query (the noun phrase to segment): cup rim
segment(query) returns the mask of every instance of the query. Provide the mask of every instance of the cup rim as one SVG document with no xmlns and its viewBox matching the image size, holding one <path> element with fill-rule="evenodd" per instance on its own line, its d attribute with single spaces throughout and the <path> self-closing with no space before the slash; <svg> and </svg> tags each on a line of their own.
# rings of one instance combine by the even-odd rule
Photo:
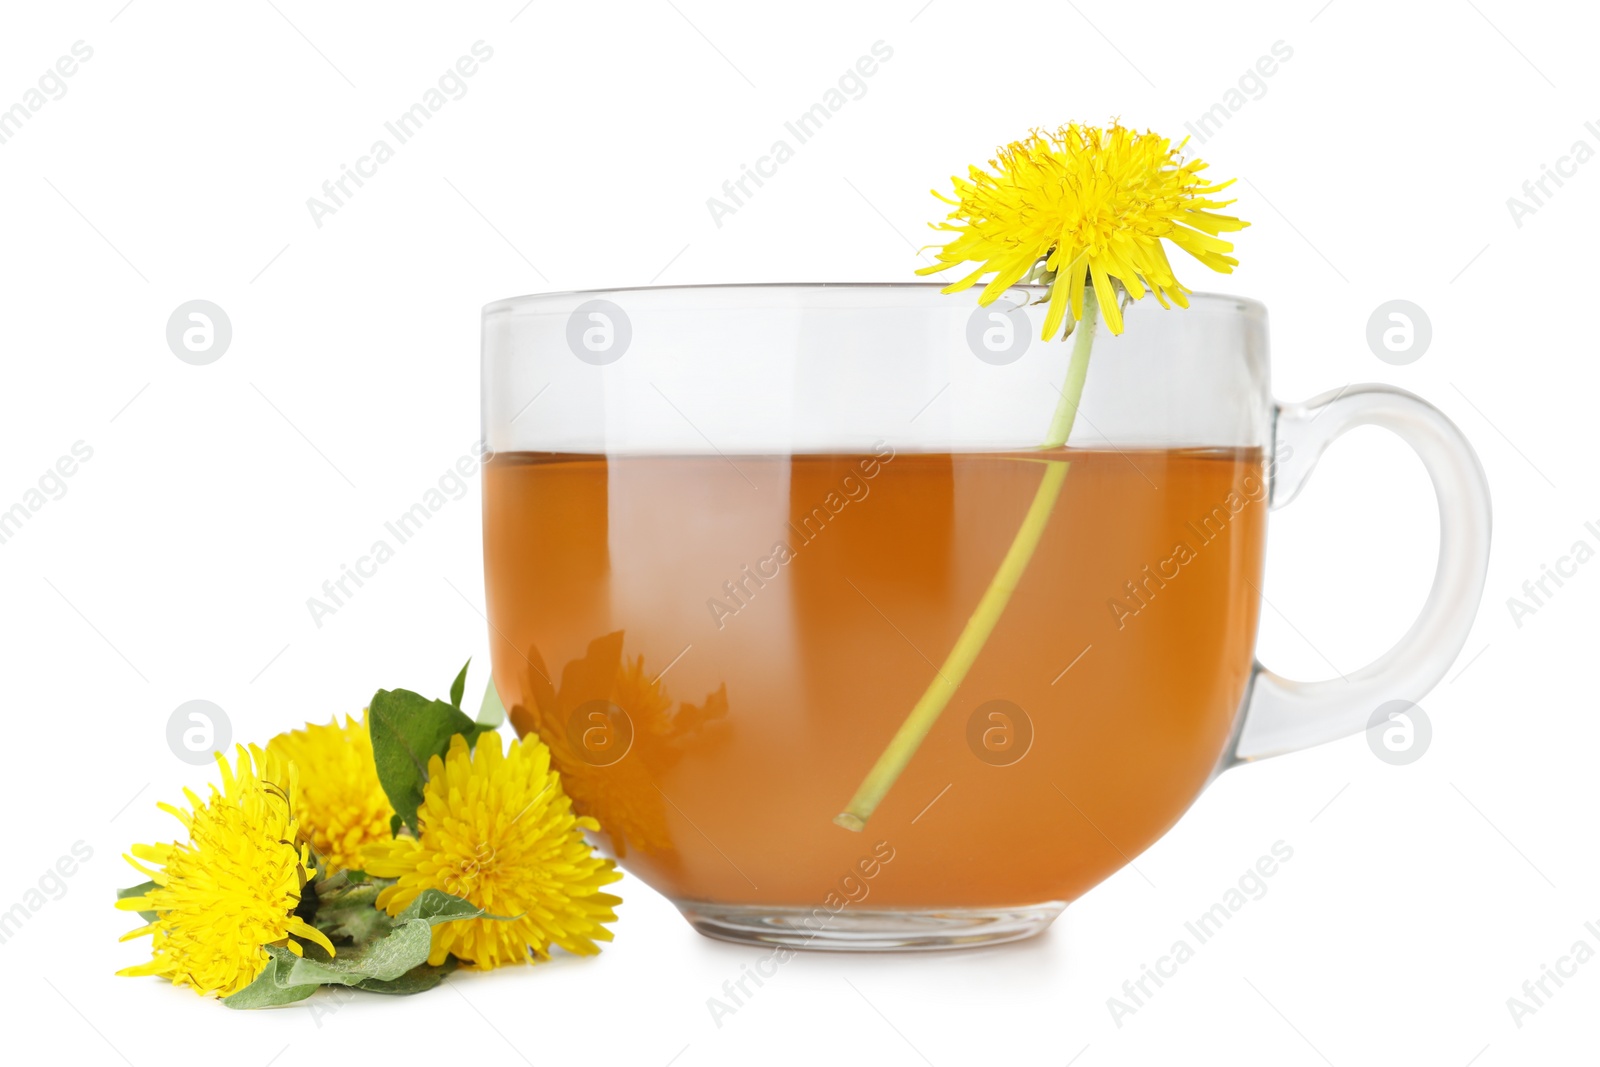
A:
<svg viewBox="0 0 1600 1067">
<path fill-rule="evenodd" d="M 890 290 L 940 290 L 948 283 L 940 282 L 814 282 L 745 282 L 631 286 L 535 292 L 497 299 L 482 306 L 481 315 L 486 318 L 491 315 L 533 307 L 544 301 L 569 301 L 576 297 L 601 298 L 611 295 L 635 293 L 663 293 L 678 292 L 704 294 L 716 290 L 821 290 L 825 289 Z M 1190 303 L 1229 304 L 1258 315 L 1264 315 L 1267 309 L 1263 303 L 1253 298 L 1218 292 L 1195 291 L 1186 294 Z M 1007 290 L 1023 290 L 1043 295 L 1047 288 L 1042 285 L 1017 284 Z"/>
</svg>

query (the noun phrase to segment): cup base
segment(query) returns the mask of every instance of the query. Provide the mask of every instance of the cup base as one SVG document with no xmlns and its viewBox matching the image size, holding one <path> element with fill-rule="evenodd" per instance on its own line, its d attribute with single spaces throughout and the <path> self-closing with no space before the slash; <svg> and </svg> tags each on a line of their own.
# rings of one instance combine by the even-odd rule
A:
<svg viewBox="0 0 1600 1067">
<path fill-rule="evenodd" d="M 850 907 L 832 914 L 827 909 L 682 901 L 676 905 L 697 932 L 715 939 L 750 945 L 776 945 L 812 951 L 901 951 L 942 950 L 987 946 L 1025 939 L 1043 932 L 1067 905 L 1063 901 L 999 908 L 894 909 L 875 910 Z"/>
</svg>

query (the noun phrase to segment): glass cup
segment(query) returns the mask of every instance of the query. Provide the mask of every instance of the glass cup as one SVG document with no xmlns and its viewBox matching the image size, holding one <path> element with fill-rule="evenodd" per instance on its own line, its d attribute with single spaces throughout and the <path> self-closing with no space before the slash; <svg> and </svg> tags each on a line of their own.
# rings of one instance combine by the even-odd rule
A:
<svg viewBox="0 0 1600 1067">
<path fill-rule="evenodd" d="M 1019 286 L 988 308 L 925 284 L 667 287 L 526 296 L 492 303 L 482 313 L 486 587 L 495 681 L 517 731 L 542 737 L 577 808 L 602 824 L 602 844 L 710 937 L 815 949 L 939 948 L 1000 942 L 1039 933 L 1070 902 L 1151 846 L 1223 769 L 1363 731 L 1379 711 L 1422 699 L 1461 651 L 1484 586 L 1490 531 L 1488 486 L 1467 440 L 1437 409 L 1388 386 L 1350 386 L 1300 405 L 1272 401 L 1265 308 L 1244 298 L 1195 294 L 1187 311 L 1134 302 L 1122 334 L 1095 337 L 1079 411 L 1064 447 L 1040 447 L 1062 398 L 1071 343 L 1039 341 L 1041 291 Z M 1438 493 L 1441 541 L 1432 591 L 1419 617 L 1392 650 L 1334 681 L 1293 682 L 1253 661 L 1268 510 L 1291 501 L 1330 441 L 1364 423 L 1390 428 L 1418 452 Z M 914 708 L 927 729 L 901 745 Z"/>
</svg>

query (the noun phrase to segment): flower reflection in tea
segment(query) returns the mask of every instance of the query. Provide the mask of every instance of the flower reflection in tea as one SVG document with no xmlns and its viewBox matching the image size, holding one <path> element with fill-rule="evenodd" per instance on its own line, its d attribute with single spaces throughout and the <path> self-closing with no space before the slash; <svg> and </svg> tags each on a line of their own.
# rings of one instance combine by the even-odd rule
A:
<svg viewBox="0 0 1600 1067">
<path fill-rule="evenodd" d="M 564 786 L 577 810 L 598 820 L 620 858 L 631 847 L 650 854 L 672 848 L 666 820 L 666 799 L 654 781 L 681 756 L 680 743 L 727 715 L 726 685 L 707 695 L 700 705 L 680 701 L 675 710 L 660 673 L 647 672 L 642 654 L 630 660 L 623 655 L 624 631 L 616 631 L 590 641 L 585 656 L 564 665 L 557 689 L 537 648 L 529 649 L 526 691 L 533 693 L 534 706 L 514 705 L 507 713 L 520 735 L 535 730 L 549 747 Z"/>
</svg>

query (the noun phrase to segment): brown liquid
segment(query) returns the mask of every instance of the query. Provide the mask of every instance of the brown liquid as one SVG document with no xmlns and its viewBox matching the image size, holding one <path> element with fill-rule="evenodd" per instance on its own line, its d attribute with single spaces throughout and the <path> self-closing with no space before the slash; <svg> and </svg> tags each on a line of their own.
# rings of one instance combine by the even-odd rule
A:
<svg viewBox="0 0 1600 1067">
<path fill-rule="evenodd" d="M 888 454 L 880 456 L 652 457 L 498 454 L 485 465 L 485 552 L 495 680 L 518 732 L 539 731 L 579 808 L 599 819 L 630 870 L 674 900 L 818 906 L 832 892 L 855 896 L 857 863 L 887 840 L 894 860 L 874 870 L 869 907 L 997 906 L 1073 900 L 1158 839 L 1201 791 L 1224 749 L 1250 674 L 1267 510 L 1258 451 L 1059 451 L 1071 464 L 1039 546 L 987 645 L 915 756 L 860 835 L 832 823 L 943 662 L 1016 535 L 1044 473 L 1041 454 Z"/>
</svg>

